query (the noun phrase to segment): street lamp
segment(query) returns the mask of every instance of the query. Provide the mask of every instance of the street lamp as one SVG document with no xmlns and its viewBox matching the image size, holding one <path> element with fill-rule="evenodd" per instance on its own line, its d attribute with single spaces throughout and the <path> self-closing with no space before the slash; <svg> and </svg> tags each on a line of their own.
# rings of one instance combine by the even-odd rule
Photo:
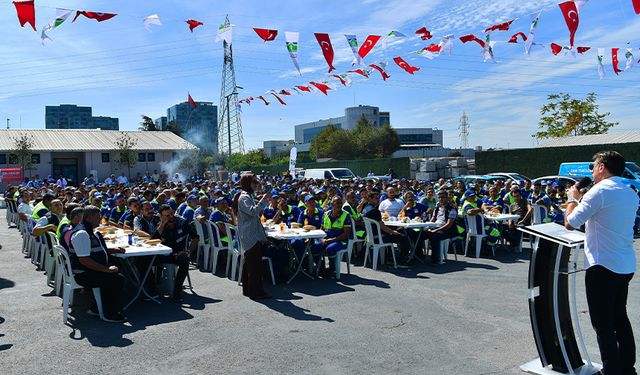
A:
<svg viewBox="0 0 640 375">
<path fill-rule="evenodd" d="M 243 89 L 243 87 L 235 85 L 232 93 L 225 96 L 226 100 L 227 119 L 228 153 L 228 163 L 229 167 L 228 172 L 230 177 L 232 166 L 232 161 L 231 156 L 232 152 L 231 139 L 231 135 L 230 112 L 230 97 L 238 94 L 237 89 Z"/>
</svg>

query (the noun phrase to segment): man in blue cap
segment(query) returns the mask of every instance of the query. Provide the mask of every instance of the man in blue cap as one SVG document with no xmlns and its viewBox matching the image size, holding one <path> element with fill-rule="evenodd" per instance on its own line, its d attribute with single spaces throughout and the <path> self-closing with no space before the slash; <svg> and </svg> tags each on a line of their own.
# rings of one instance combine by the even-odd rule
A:
<svg viewBox="0 0 640 375">
<path fill-rule="evenodd" d="M 187 200 L 187 204 L 181 216 L 184 219 L 188 222 L 194 221 L 195 217 L 195 209 L 196 209 L 198 205 L 199 197 L 200 196 L 192 194 L 188 196 Z"/>
<path fill-rule="evenodd" d="M 120 220 L 121 216 L 125 213 L 126 209 L 126 201 L 124 196 L 121 192 L 115 196 L 115 202 L 114 200 L 115 207 L 111 211 L 109 217 L 109 222 L 112 224 L 117 225 Z"/>
</svg>

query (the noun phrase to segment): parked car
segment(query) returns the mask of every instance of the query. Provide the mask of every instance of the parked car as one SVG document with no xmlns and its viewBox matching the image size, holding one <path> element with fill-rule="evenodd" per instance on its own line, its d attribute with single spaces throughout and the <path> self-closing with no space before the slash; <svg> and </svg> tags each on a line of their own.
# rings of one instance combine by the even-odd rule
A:
<svg viewBox="0 0 640 375">
<path fill-rule="evenodd" d="M 592 172 L 590 168 L 591 162 L 572 162 L 568 163 L 561 163 L 559 169 L 559 175 L 571 175 L 578 176 L 578 178 L 587 177 L 592 177 Z M 627 162 L 625 170 L 622 176 L 623 183 L 630 185 L 633 185 L 640 190 L 640 167 L 634 162 Z"/>
<path fill-rule="evenodd" d="M 515 182 L 520 183 L 520 181 L 530 181 L 531 179 L 523 175 L 517 173 L 509 172 L 496 172 L 494 173 L 490 173 L 487 175 L 499 176 L 505 179 L 505 180 L 509 179 Z"/>
<path fill-rule="evenodd" d="M 545 176 L 536 178 L 532 180 L 532 184 L 540 180 L 543 185 L 545 181 L 549 181 L 549 180 L 558 182 L 561 185 L 566 186 L 567 182 L 573 184 L 579 181 L 582 178 L 579 176 L 568 176 L 553 175 L 549 176 Z"/>
<path fill-rule="evenodd" d="M 328 168 L 326 169 L 306 169 L 304 172 L 304 178 L 309 179 L 329 179 L 348 180 L 352 179 L 356 177 L 350 169 L 346 168 Z"/>
<path fill-rule="evenodd" d="M 497 180 L 499 179 L 503 179 L 504 180 L 505 178 L 501 176 L 489 175 L 464 175 L 466 176 L 461 176 L 457 177 L 452 180 L 453 182 L 454 183 L 458 181 L 463 181 L 464 185 L 466 186 L 470 184 L 474 184 L 481 180 L 491 183 L 493 183 Z"/>
</svg>

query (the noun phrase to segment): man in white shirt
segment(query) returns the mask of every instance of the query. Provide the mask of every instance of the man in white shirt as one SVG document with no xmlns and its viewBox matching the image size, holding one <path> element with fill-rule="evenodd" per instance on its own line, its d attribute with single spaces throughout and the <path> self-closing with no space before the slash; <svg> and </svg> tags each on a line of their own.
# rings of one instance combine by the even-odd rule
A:
<svg viewBox="0 0 640 375">
<path fill-rule="evenodd" d="M 118 176 L 117 180 L 118 184 L 127 184 L 128 182 L 128 180 L 124 173 L 124 172 L 119 176 Z"/>
<path fill-rule="evenodd" d="M 621 177 L 625 169 L 625 160 L 619 153 L 612 151 L 605 151 L 595 154 L 590 169 L 592 169 L 594 186 L 583 196 L 575 184 L 568 192 L 568 204 L 565 217 L 565 227 L 570 230 L 586 224 L 585 259 L 587 269 L 585 277 L 586 292 L 591 321 L 596 332 L 603 365 L 603 374 L 635 374 L 635 345 L 632 328 L 627 315 L 626 308 L 629 283 L 636 269 L 636 260 L 633 245 L 633 227 L 638 198 L 634 191 L 621 181 Z"/>
<path fill-rule="evenodd" d="M 33 207 L 32 207 L 30 202 L 31 198 L 31 194 L 27 191 L 25 191 L 21 194 L 22 202 L 18 207 L 17 209 L 19 216 L 20 219 L 24 221 L 28 221 L 28 218 L 32 217 L 33 211 Z"/>
<path fill-rule="evenodd" d="M 380 203 L 379 208 L 380 212 L 384 213 L 385 212 L 391 217 L 398 217 L 399 213 L 404 207 L 405 203 L 395 197 L 397 196 L 396 189 L 391 186 L 386 189 L 387 198 Z"/>
</svg>

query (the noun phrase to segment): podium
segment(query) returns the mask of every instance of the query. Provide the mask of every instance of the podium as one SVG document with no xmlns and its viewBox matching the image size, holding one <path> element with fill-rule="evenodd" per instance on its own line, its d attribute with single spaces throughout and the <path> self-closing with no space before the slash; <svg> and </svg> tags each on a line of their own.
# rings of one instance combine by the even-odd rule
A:
<svg viewBox="0 0 640 375">
<path fill-rule="evenodd" d="M 603 367 L 591 361 L 582 336 L 576 303 L 576 275 L 579 271 L 577 264 L 578 258 L 584 245 L 585 235 L 578 231 L 570 231 L 557 223 L 547 223 L 519 228 L 519 230 L 530 235 L 537 243 L 532 252 L 528 276 L 529 308 L 531 323 L 539 358 L 520 366 L 521 371 L 536 374 L 565 374 L 588 375 L 595 374 Z"/>
</svg>

